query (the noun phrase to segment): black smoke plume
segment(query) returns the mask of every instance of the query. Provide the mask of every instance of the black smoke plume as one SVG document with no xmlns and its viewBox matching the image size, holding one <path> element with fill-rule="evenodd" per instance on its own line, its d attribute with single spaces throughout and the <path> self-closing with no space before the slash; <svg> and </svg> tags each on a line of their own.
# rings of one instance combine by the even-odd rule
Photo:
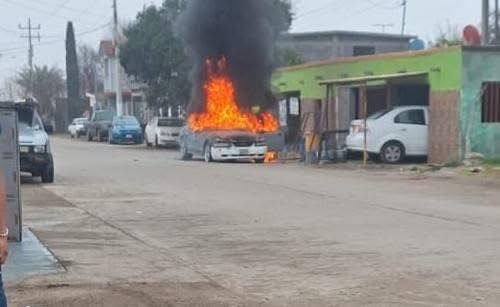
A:
<svg viewBox="0 0 500 307">
<path fill-rule="evenodd" d="M 234 82 L 236 98 L 240 108 L 249 110 L 252 106 L 260 106 L 262 111 L 270 109 L 275 100 L 271 90 L 271 79 L 273 68 L 274 43 L 279 31 L 275 25 L 282 23 L 283 15 L 276 4 L 276 0 L 189 0 L 187 9 L 181 16 L 177 25 L 177 33 L 184 41 L 194 66 L 192 74 L 193 89 L 190 112 L 199 112 L 203 110 L 203 83 L 206 77 L 205 64 L 207 59 L 216 60 L 225 57 L 227 61 L 227 68 L 230 78 Z"/>
</svg>

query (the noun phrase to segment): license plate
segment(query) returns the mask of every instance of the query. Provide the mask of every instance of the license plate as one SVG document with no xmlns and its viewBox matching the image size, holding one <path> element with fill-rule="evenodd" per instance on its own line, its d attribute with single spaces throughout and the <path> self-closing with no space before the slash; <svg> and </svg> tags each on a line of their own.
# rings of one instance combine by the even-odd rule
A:
<svg viewBox="0 0 500 307">
<path fill-rule="evenodd" d="M 20 152 L 24 153 L 28 153 L 29 151 L 29 147 L 23 146 L 20 147 Z"/>
<path fill-rule="evenodd" d="M 249 150 L 247 149 L 241 149 L 240 151 L 240 155 L 248 155 L 249 154 Z"/>
<path fill-rule="evenodd" d="M 133 137 L 131 134 L 129 134 L 125 136 L 127 137 L 125 138 L 129 138 L 129 139 Z"/>
</svg>

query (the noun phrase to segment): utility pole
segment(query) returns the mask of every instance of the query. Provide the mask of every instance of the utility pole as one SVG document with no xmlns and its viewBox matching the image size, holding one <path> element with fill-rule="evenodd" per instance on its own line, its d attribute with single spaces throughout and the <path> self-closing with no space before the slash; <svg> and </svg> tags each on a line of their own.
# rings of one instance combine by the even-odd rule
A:
<svg viewBox="0 0 500 307">
<path fill-rule="evenodd" d="M 123 112 L 123 103 L 120 72 L 120 65 L 119 54 L 120 56 L 119 47 L 119 35 L 120 37 L 119 30 L 118 18 L 117 5 L 117 0 L 113 0 L 113 4 L 114 28 L 113 43 L 115 50 L 115 78 L 116 100 L 116 107 L 117 115 L 120 116 L 124 115 Z"/>
<path fill-rule="evenodd" d="M 490 14 L 489 9 L 489 0 L 482 0 L 482 44 L 484 45 L 488 45 L 490 40 L 489 33 L 489 18 Z"/>
<path fill-rule="evenodd" d="M 406 25 L 407 9 L 407 0 L 403 0 L 402 4 L 403 10 L 402 22 L 401 35 L 402 40 L 405 34 Z"/>
<path fill-rule="evenodd" d="M 495 36 L 495 44 L 499 44 L 499 7 L 499 0 L 495 0 Z"/>
<path fill-rule="evenodd" d="M 28 55 L 29 77 L 28 94 L 32 94 L 32 86 L 33 66 L 34 51 L 33 44 L 33 39 L 38 39 L 39 42 L 41 38 L 39 32 L 35 35 L 32 33 L 35 31 L 40 31 L 41 29 L 40 23 L 37 27 L 32 27 L 31 20 L 29 17 L 28 21 L 28 25 L 26 26 L 19 25 L 19 29 L 24 31 L 28 31 L 28 35 L 22 35 L 21 38 L 27 38 L 28 40 L 29 46 Z"/>
<path fill-rule="evenodd" d="M 390 23 L 391 24 L 387 23 L 384 23 L 380 24 L 373 24 L 374 27 L 380 27 L 382 31 L 382 33 L 385 33 L 386 28 L 390 27 L 394 27 L 394 24 Z"/>
</svg>

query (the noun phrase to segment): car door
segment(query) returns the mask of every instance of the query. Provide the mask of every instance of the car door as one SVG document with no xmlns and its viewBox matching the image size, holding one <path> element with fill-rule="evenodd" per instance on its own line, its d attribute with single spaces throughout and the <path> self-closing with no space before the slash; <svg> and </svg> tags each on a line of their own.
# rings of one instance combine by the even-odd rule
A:
<svg viewBox="0 0 500 307">
<path fill-rule="evenodd" d="M 425 110 L 422 108 L 408 109 L 401 112 L 395 117 L 394 122 L 397 136 L 399 136 L 405 147 L 407 155 L 424 155 L 427 153 L 428 135 L 427 118 Z"/>
</svg>

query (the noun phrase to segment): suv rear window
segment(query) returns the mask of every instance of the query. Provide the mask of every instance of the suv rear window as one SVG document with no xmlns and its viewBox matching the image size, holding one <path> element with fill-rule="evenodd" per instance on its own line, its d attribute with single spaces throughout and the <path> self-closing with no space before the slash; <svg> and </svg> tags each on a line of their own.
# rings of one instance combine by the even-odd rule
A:
<svg viewBox="0 0 500 307">
<path fill-rule="evenodd" d="M 103 112 L 97 112 L 95 115 L 95 120 L 98 121 L 112 121 L 114 116 L 115 115 L 111 112 L 107 111 Z"/>
</svg>

